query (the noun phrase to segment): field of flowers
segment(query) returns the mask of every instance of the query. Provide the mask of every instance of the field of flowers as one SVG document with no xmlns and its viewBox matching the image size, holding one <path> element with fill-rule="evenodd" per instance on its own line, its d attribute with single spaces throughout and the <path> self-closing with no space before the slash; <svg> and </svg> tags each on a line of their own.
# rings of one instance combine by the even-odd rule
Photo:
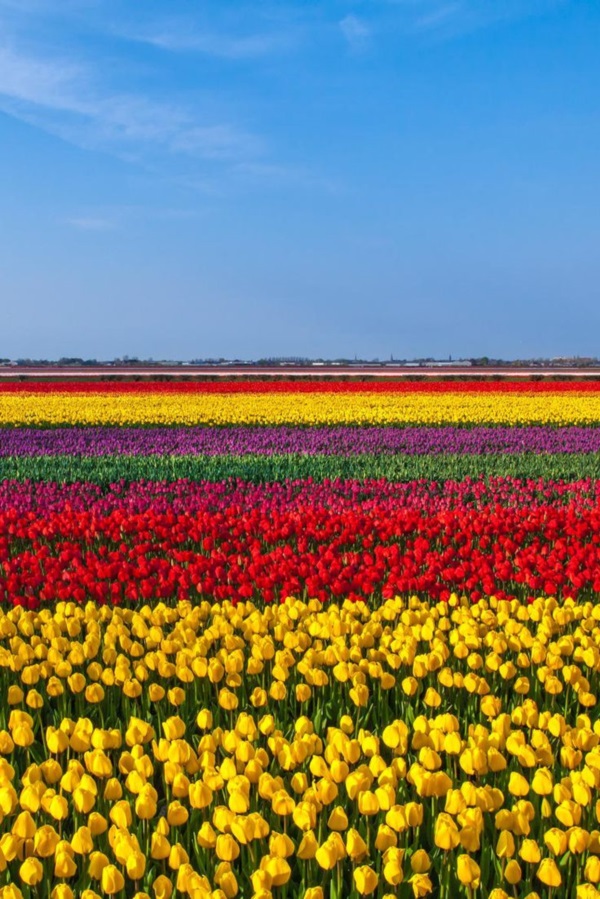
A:
<svg viewBox="0 0 600 899">
<path fill-rule="evenodd" d="M 554 382 L 167 382 L 6 383 L 0 391 L 0 899 L 117 897 L 121 899 L 336 899 L 425 897 L 591 899 L 600 895 L 600 382 Z"/>
</svg>

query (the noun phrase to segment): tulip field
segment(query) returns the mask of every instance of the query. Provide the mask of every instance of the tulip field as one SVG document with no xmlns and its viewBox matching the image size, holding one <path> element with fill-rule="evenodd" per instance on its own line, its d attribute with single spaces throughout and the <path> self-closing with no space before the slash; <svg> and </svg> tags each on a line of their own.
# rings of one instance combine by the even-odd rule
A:
<svg viewBox="0 0 600 899">
<path fill-rule="evenodd" d="M 0 899 L 234 899 L 419 899 L 595 899 L 600 889 L 600 382 L 288 381 L 6 382 L 0 390 Z"/>
</svg>

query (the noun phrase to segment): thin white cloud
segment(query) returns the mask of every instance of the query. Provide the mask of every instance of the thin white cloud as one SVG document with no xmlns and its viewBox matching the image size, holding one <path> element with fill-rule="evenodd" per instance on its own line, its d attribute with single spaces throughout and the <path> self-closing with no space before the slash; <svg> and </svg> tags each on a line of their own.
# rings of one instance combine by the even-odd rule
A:
<svg viewBox="0 0 600 899">
<path fill-rule="evenodd" d="M 445 26 L 448 22 L 459 14 L 463 9 L 463 4 L 460 2 L 452 2 L 436 8 L 428 13 L 417 18 L 415 22 L 415 28 L 422 31 L 434 29 Z"/>
<path fill-rule="evenodd" d="M 114 230 L 118 227 L 116 222 L 105 218 L 85 217 L 75 217 L 64 219 L 64 224 L 81 231 L 96 232 L 105 232 Z"/>
<path fill-rule="evenodd" d="M 455 39 L 480 30 L 529 18 L 547 15 L 568 4 L 569 0 L 370 0 L 371 13 L 383 32 L 387 27 L 393 31 L 399 28 L 404 35 L 420 34 L 436 40 Z M 377 13 L 383 14 L 381 19 L 377 19 Z"/>
<path fill-rule="evenodd" d="M 418 32 L 431 32 L 435 38 L 450 39 L 491 27 L 524 19 L 548 14 L 565 4 L 567 0 L 494 0 L 448 0 L 444 3 L 439 0 L 417 0 L 411 5 L 412 15 L 411 30 Z"/>
<path fill-rule="evenodd" d="M 208 159 L 215 159 L 232 160 L 259 155 L 263 149 L 261 140 L 255 136 L 247 133 L 232 125 L 215 125 L 213 126 L 198 126 L 182 130 L 172 141 L 172 148 L 177 151 L 192 154 L 197 154 Z"/>
<path fill-rule="evenodd" d="M 82 77 L 83 73 L 79 67 L 70 62 L 62 61 L 47 61 L 24 56 L 8 46 L 0 46 L 0 94 L 15 100 L 38 105 L 78 112 L 83 111 L 81 105 L 68 96 L 70 88 L 75 80 Z"/>
<path fill-rule="evenodd" d="M 305 168 L 257 162 L 245 162 L 236 164 L 232 170 L 244 178 L 253 180 L 258 183 L 274 185 L 287 184 L 299 187 L 316 188 L 322 189 L 330 193 L 339 193 L 339 184 L 331 179 L 325 178 Z"/>
<path fill-rule="evenodd" d="M 339 27 L 344 38 L 352 51 L 359 51 L 365 49 L 371 36 L 371 30 L 365 22 L 354 14 L 350 14 L 339 21 Z"/>
<path fill-rule="evenodd" d="M 176 104 L 159 103 L 140 94 L 114 93 L 102 89 L 91 71 L 68 60 L 35 58 L 8 46 L 0 46 L 0 110 L 82 147 L 110 151 L 134 158 L 147 151 L 184 153 L 206 159 L 252 159 L 262 151 L 262 140 L 229 122 L 204 123 L 188 108 Z"/>
<path fill-rule="evenodd" d="M 142 222 L 146 223 L 150 220 L 187 220 L 198 217 L 200 213 L 197 208 L 165 207 L 156 207 L 149 205 L 124 204 L 126 205 L 98 206 L 94 208 L 80 209 L 68 216 L 60 219 L 58 223 L 81 231 L 102 232 L 119 230 Z"/>
<path fill-rule="evenodd" d="M 289 35 L 272 33 L 244 35 L 219 34 L 212 32 L 201 32 L 189 29 L 173 28 L 164 28 L 159 30 L 125 35 L 129 40 L 148 44 L 158 48 L 174 52 L 196 53 L 222 59 L 236 60 L 253 59 L 281 51 L 290 45 Z"/>
</svg>

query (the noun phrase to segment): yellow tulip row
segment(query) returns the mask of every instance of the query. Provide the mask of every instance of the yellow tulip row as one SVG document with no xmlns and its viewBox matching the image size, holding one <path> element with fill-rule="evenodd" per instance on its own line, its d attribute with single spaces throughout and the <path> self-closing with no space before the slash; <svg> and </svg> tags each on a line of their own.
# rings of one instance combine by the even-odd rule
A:
<svg viewBox="0 0 600 899">
<path fill-rule="evenodd" d="M 474 605 L 453 596 L 448 604 L 396 599 L 371 610 L 361 603 L 338 606 L 292 600 L 260 610 L 250 603 L 142 606 L 135 609 L 59 604 L 53 609 L 0 611 L 0 683 L 5 701 L 0 708 L 0 899 L 99 897 L 239 899 L 448 896 L 597 898 L 600 873 L 600 725 L 595 710 L 600 681 L 600 604 L 538 600 L 531 604 L 486 600 Z"/>
<path fill-rule="evenodd" d="M 433 394 L 421 393 L 321 393 L 157 394 L 117 394 L 37 393 L 33 391 L 3 395 L 0 407 L 0 425 L 57 425 L 148 424 L 171 425 L 282 424 L 305 425 L 332 424 L 444 424 L 465 425 L 483 422 L 494 424 L 515 424 L 542 423 L 558 425 L 594 424 L 600 422 L 600 393 L 500 393 L 478 393 L 453 392 Z"/>
</svg>

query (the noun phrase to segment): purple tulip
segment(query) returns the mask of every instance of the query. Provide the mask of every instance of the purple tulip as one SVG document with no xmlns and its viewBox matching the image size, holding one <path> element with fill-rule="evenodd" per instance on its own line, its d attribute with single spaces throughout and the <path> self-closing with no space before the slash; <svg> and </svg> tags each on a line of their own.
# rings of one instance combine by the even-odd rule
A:
<svg viewBox="0 0 600 899">
<path fill-rule="evenodd" d="M 600 429 L 571 426 L 559 428 L 536 426 L 518 428 L 494 427 L 457 428 L 453 427 L 326 427 L 304 428 L 283 427 L 161 428 L 78 427 L 50 429 L 14 428 L 0 430 L 0 456 L 26 456 L 67 455 L 96 456 L 126 454 L 131 455 L 230 455 L 297 453 L 313 455 L 398 454 L 412 455 L 510 453 L 585 453 L 600 452 Z"/>
</svg>

